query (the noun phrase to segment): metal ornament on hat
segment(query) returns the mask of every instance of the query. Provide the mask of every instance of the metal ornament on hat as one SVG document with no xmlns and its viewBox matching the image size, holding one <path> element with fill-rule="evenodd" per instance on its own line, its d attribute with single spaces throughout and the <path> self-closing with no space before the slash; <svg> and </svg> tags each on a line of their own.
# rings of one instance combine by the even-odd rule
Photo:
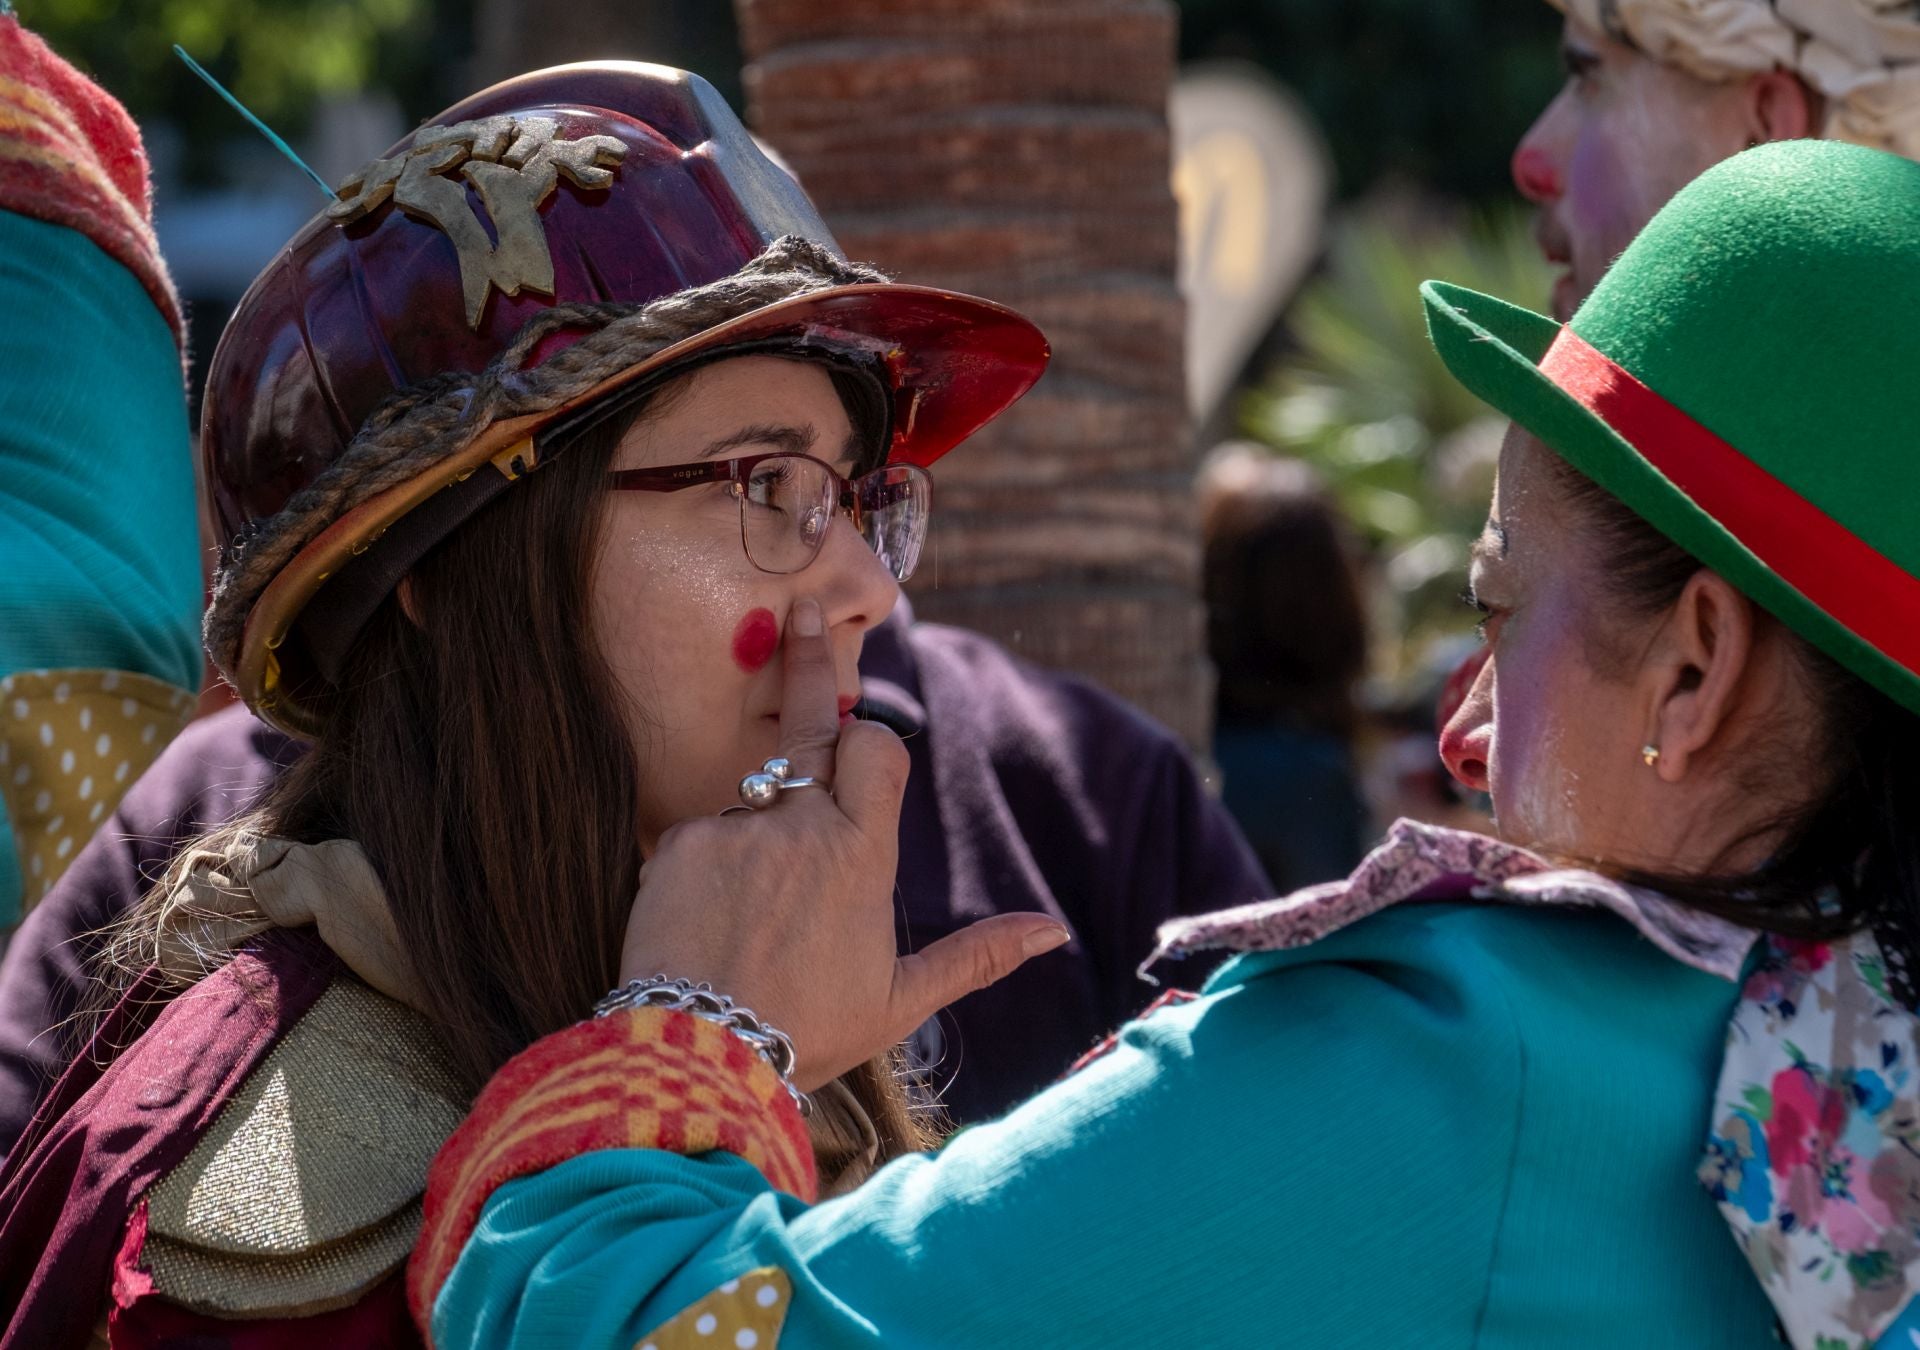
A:
<svg viewBox="0 0 1920 1350">
<path fill-rule="evenodd" d="M 468 325 L 478 331 L 492 287 L 513 298 L 525 290 L 552 297 L 555 266 L 537 210 L 554 193 L 561 175 L 583 190 L 607 189 L 628 146 L 607 134 L 560 140 L 556 118 L 505 114 L 422 130 L 402 155 L 376 160 L 343 181 L 326 215 L 344 226 L 363 218 L 391 198 L 400 210 L 447 233 L 457 249 Z M 498 243 L 492 241 L 469 205 L 465 189 L 450 176 L 455 171 L 476 189 L 493 224 Z"/>
</svg>

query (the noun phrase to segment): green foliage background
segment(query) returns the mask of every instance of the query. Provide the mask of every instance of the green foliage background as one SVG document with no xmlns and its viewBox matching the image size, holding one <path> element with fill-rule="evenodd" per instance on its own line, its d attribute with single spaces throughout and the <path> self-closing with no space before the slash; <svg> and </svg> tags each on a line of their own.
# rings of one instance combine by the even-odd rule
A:
<svg viewBox="0 0 1920 1350">
<path fill-rule="evenodd" d="M 1339 198 L 1323 266 L 1281 318 L 1269 365 L 1249 371 L 1234 423 L 1237 433 L 1316 466 L 1370 546 L 1375 672 L 1389 687 L 1420 684 L 1425 666 L 1474 621 L 1459 599 L 1468 546 L 1484 520 L 1502 422 L 1447 375 L 1427 340 L 1416 288 L 1423 279 L 1441 278 L 1537 307 L 1545 304 L 1551 277 L 1531 239 L 1507 170 L 1513 146 L 1560 87 L 1559 12 L 1538 0 L 1182 0 L 1182 57 L 1237 58 L 1261 65 L 1293 90 L 1313 112 L 1333 154 Z"/>
<path fill-rule="evenodd" d="M 1179 0 L 1183 58 L 1238 57 L 1264 66 L 1299 94 L 1317 116 L 1333 148 L 1342 196 L 1358 197 L 1381 180 L 1417 183 L 1444 196 L 1476 202 L 1505 199 L 1510 146 L 1557 86 L 1557 12 L 1539 0 Z M 320 97 L 374 85 L 394 93 L 410 116 L 423 116 L 464 93 L 475 11 L 473 0 L 15 0 L 24 21 L 101 81 L 141 117 L 169 119 L 189 133 L 231 129 L 169 50 L 178 41 L 280 130 L 298 137 Z M 673 36 L 674 53 L 696 53 L 723 90 L 737 90 L 737 34 L 731 0 L 630 0 Z"/>
<path fill-rule="evenodd" d="M 1296 92 L 1314 113 L 1331 145 L 1342 196 L 1358 196 L 1383 179 L 1413 182 L 1444 196 L 1471 201 L 1510 200 L 1507 163 L 1516 140 L 1560 86 L 1557 48 L 1561 16 L 1544 0 L 1181 0 L 1181 50 L 1184 58 L 1235 57 L 1262 65 Z"/>
<path fill-rule="evenodd" d="M 1305 459 L 1321 470 L 1342 509 L 1372 547 L 1377 671 L 1391 680 L 1415 675 L 1434 644 L 1467 630 L 1474 618 L 1460 602 L 1468 546 L 1483 526 L 1503 421 L 1454 381 L 1427 340 L 1418 285 L 1439 277 L 1526 304 L 1542 304 L 1552 275 L 1532 243 L 1525 214 L 1514 206 L 1421 218 L 1397 204 L 1377 204 L 1349 215 L 1336 232 L 1326 267 L 1287 312 L 1292 346 L 1242 397 L 1238 419 L 1243 433 L 1281 453 Z"/>
<path fill-rule="evenodd" d="M 445 54 L 463 55 L 470 44 L 468 8 L 428 0 L 58 0 L 15 0 L 21 21 L 122 100 L 140 121 L 166 121 L 180 129 L 189 154 L 184 169 L 190 181 L 220 180 L 219 151 L 241 124 L 173 55 L 172 45 L 179 43 L 276 130 L 296 139 L 306 131 L 319 100 L 368 88 L 392 90 L 410 115 L 426 115 L 440 104 Z"/>
</svg>

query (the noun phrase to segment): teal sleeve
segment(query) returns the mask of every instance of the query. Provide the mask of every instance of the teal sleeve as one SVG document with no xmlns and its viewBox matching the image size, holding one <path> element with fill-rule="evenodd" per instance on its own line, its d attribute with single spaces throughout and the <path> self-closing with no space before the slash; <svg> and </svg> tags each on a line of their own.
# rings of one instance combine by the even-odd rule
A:
<svg viewBox="0 0 1920 1350">
<path fill-rule="evenodd" d="M 726 1281 L 768 1264 L 787 1271 L 794 1295 L 778 1350 L 841 1346 L 907 1347 L 1260 1345 L 1464 1347 L 1473 1343 L 1515 1137 L 1521 1059 L 1511 1013 L 1498 988 L 1467 961 L 1381 959 L 1278 970 L 1131 1023 L 1111 1053 L 997 1122 L 960 1133 L 940 1154 L 899 1159 L 851 1195 L 812 1207 L 772 1191 L 754 1169 L 731 1155 L 618 1150 L 586 1154 L 497 1191 L 433 1309 L 438 1347 L 629 1347 Z"/>
<path fill-rule="evenodd" d="M 193 473 L 180 354 L 169 327 L 135 276 L 76 230 L 0 210 L 0 498 L 0 676 L 29 668 L 97 668 L 136 671 L 192 692 L 201 681 L 198 623 L 202 595 Z"/>
</svg>

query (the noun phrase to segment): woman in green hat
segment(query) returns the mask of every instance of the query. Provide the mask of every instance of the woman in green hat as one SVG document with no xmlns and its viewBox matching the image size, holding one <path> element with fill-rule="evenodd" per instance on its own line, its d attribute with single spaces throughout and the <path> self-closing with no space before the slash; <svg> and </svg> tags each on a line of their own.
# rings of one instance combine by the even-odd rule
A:
<svg viewBox="0 0 1920 1350">
<path fill-rule="evenodd" d="M 1920 1090 L 1909 956 L 1920 899 L 1920 454 L 1920 165 L 1859 147 L 1807 141 L 1762 148 L 1714 168 L 1660 213 L 1568 326 L 1440 283 L 1424 291 L 1435 343 L 1459 379 L 1515 419 L 1473 574 L 1490 654 L 1442 741 L 1452 771 L 1493 796 L 1499 840 L 1402 823 L 1348 881 L 1164 927 L 1159 956 L 1220 947 L 1241 951 L 1198 995 L 1152 1011 L 1008 1118 L 889 1165 L 851 1195 L 818 1206 L 785 1076 L 804 1090 L 885 1039 L 887 998 L 916 973 L 870 939 L 888 909 L 856 826 L 803 830 L 785 808 L 705 826 L 652 858 L 627 934 L 622 976 L 707 979 L 789 1030 L 798 1061 L 770 1062 L 726 1023 L 617 991 L 597 1016 L 536 1043 L 496 1075 L 435 1163 L 409 1283 L 414 1316 L 435 1345 L 812 1347 L 849 1345 L 1756 1346 L 1779 1324 L 1803 1350 L 1920 1342 Z M 876 814 L 888 770 L 861 752 L 794 744 L 795 770 L 828 776 L 854 818 Z M 821 707 L 831 693 L 799 682 L 788 697 Z"/>
</svg>

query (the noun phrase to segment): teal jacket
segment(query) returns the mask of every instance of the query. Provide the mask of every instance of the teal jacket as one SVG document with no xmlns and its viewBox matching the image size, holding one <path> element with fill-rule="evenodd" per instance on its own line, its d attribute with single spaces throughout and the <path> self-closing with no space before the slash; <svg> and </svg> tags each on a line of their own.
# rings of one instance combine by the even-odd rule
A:
<svg viewBox="0 0 1920 1350">
<path fill-rule="evenodd" d="M 1713 1204 L 1694 1180 L 1734 987 L 1665 957 L 1622 921 L 1596 912 L 1430 904 L 1389 910 L 1300 951 L 1242 956 L 1221 969 L 1196 1002 L 1161 1009 L 1123 1028 L 1112 1051 L 997 1122 L 962 1132 L 940 1154 L 896 1160 L 853 1194 L 808 1208 L 733 1155 L 614 1150 L 585 1154 L 496 1191 L 431 1313 L 438 1347 L 627 1347 L 727 1281 L 766 1265 L 784 1269 L 793 1291 L 778 1350 L 850 1346 L 937 1347 L 1066 1346 L 1557 1347 L 1755 1347 L 1771 1343 L 1772 1311 Z"/>
</svg>

